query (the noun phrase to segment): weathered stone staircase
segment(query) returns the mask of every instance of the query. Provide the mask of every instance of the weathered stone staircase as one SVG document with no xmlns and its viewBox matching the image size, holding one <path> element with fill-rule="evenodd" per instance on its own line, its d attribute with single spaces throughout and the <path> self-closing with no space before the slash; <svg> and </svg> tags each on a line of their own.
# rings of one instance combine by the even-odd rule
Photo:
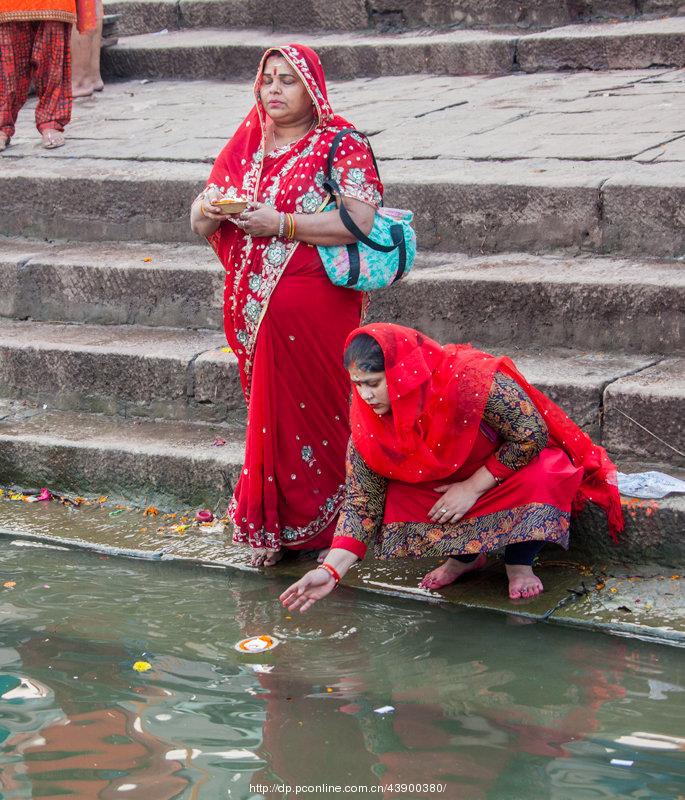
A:
<svg viewBox="0 0 685 800">
<path fill-rule="evenodd" d="M 299 40 L 318 48 L 330 79 L 356 79 L 330 86 L 334 106 L 372 136 L 390 204 L 414 209 L 422 255 L 410 278 L 375 298 L 371 316 L 415 325 L 442 340 L 467 340 L 513 356 L 530 380 L 551 394 L 628 469 L 659 463 L 670 473 L 685 467 L 682 418 L 685 380 L 681 326 L 685 296 L 685 20 L 678 2 L 611 0 L 596 2 L 473 0 L 461 3 L 358 0 L 273 3 L 265 19 L 263 2 L 118 0 L 106 8 L 120 15 L 120 43 L 104 52 L 106 74 L 124 81 L 109 85 L 102 99 L 77 105 L 67 148 L 39 154 L 21 133 L 0 160 L 0 378 L 0 482 L 107 494 L 163 504 L 224 504 L 240 464 L 244 411 L 234 357 L 221 349 L 222 269 L 207 246 L 192 236 L 187 220 L 189 204 L 208 173 L 208 163 L 249 107 L 251 79 L 260 54 L 270 43 Z M 623 556 L 674 563 L 685 558 L 683 497 L 631 507 Z M 607 538 L 592 514 L 577 541 L 598 553 Z"/>
</svg>

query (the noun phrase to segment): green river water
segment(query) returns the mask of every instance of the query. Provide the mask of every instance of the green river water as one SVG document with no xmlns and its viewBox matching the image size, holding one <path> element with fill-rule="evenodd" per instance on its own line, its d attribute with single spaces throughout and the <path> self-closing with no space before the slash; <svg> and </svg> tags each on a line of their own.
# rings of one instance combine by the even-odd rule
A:
<svg viewBox="0 0 685 800">
<path fill-rule="evenodd" d="M 0 798 L 139 798 L 143 800 L 311 797 L 445 798 L 451 800 L 589 800 L 597 798 L 673 799 L 685 797 L 685 665 L 683 650 L 543 624 L 526 624 L 501 616 L 367 594 L 342 588 L 303 617 L 286 613 L 276 599 L 287 583 L 283 578 L 126 560 L 28 545 L 6 539 L 0 566 Z M 243 656 L 233 649 L 238 639 L 267 632 L 282 642 L 267 656 Z M 152 666 L 144 673 L 131 666 L 142 659 Z"/>
</svg>

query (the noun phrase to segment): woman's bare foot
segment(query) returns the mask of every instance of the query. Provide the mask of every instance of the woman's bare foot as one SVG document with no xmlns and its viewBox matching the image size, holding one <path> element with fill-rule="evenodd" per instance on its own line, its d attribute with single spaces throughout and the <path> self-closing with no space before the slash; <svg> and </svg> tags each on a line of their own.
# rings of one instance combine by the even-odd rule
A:
<svg viewBox="0 0 685 800">
<path fill-rule="evenodd" d="M 483 568 L 487 562 L 486 554 L 482 553 L 473 562 L 465 563 L 459 561 L 453 558 L 449 558 L 446 562 L 436 569 L 428 573 L 421 581 L 420 587 L 431 590 L 435 590 L 452 583 L 466 573 Z"/>
<path fill-rule="evenodd" d="M 317 563 L 322 564 L 325 560 L 325 559 L 330 551 L 330 548 L 327 548 L 320 551 L 317 556 Z"/>
<path fill-rule="evenodd" d="M 283 556 L 282 550 L 274 550 L 258 548 L 254 550 L 250 562 L 252 566 L 261 566 L 268 567 L 273 566 L 280 561 Z"/>
<path fill-rule="evenodd" d="M 0 152 L 7 148 L 10 142 L 10 138 L 5 134 L 0 132 Z"/>
<path fill-rule="evenodd" d="M 43 148 L 48 149 L 54 149 L 63 146 L 65 143 L 65 137 L 63 132 L 53 129 L 44 129 L 41 134 Z"/>
<path fill-rule="evenodd" d="M 84 81 L 77 83 L 72 83 L 72 95 L 73 99 L 92 96 L 95 90 L 93 83 L 89 81 Z"/>
<path fill-rule="evenodd" d="M 506 565 L 506 569 L 509 581 L 509 595 L 510 599 L 525 599 L 534 597 L 542 593 L 544 589 L 542 582 L 533 572 L 532 567 L 524 565 Z"/>
</svg>

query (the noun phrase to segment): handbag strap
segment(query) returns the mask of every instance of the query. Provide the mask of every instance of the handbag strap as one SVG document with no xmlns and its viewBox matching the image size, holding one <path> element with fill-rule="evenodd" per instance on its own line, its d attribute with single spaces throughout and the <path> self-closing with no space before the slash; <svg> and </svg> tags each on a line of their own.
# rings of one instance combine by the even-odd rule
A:
<svg viewBox="0 0 685 800">
<path fill-rule="evenodd" d="M 367 137 L 354 128 L 342 129 L 337 133 L 332 142 L 327 161 L 327 181 L 331 182 L 337 187 L 337 182 L 332 178 L 332 174 L 336 153 L 344 137 L 349 134 L 356 134 L 365 139 L 370 151 L 373 163 L 376 172 L 380 177 L 380 173 L 373 149 Z"/>
<path fill-rule="evenodd" d="M 345 206 L 339 184 L 333 177 L 332 172 L 336 153 L 345 135 L 352 134 L 362 135 L 354 128 L 340 130 L 333 139 L 328 156 L 327 165 L 328 175 L 323 186 L 331 195 L 334 200 L 336 195 L 339 200 L 338 208 L 341 220 L 349 232 L 353 234 L 357 240 L 374 250 L 387 253 L 391 252 L 402 245 L 403 257 L 401 252 L 400 261 L 406 263 L 406 250 L 401 226 L 397 225 L 391 227 L 392 245 L 383 245 L 372 240 L 359 228 Z M 379 172 L 373 149 L 368 141 L 368 137 L 364 136 L 369 147 L 373 163 L 377 173 Z M 404 272 L 404 266 L 400 266 L 402 271 L 398 271 L 398 275 Z"/>
</svg>

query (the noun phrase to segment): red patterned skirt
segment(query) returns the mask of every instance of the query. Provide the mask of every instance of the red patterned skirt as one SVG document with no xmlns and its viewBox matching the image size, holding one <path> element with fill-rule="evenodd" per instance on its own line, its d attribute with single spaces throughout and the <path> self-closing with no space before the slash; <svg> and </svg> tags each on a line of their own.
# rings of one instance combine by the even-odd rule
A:
<svg viewBox="0 0 685 800">
<path fill-rule="evenodd" d="M 299 246 L 273 292 L 259 330 L 252 369 L 245 462 L 228 511 L 234 523 L 234 542 L 261 548 L 319 549 L 330 545 L 343 495 L 345 476 L 345 453 L 349 435 L 349 377 L 342 364 L 344 345 L 349 332 L 360 324 L 362 294 L 333 285 L 326 275 L 316 247 Z"/>
</svg>

